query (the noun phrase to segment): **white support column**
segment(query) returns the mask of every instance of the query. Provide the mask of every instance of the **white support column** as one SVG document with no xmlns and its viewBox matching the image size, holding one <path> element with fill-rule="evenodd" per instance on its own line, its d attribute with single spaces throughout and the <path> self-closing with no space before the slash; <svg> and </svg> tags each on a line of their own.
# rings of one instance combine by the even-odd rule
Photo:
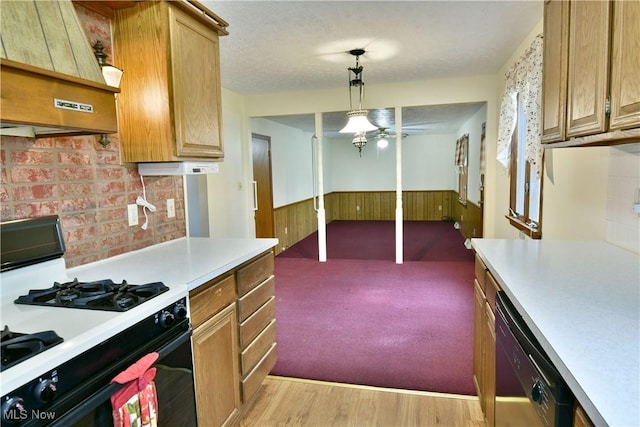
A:
<svg viewBox="0 0 640 427">
<path fill-rule="evenodd" d="M 317 161 L 316 169 L 317 171 L 318 193 L 317 221 L 318 233 L 319 262 L 327 262 L 326 243 L 326 219 L 324 203 L 323 169 L 323 158 L 322 154 L 323 140 L 323 132 L 322 113 L 315 113 L 315 134 L 317 138 L 317 153 L 316 157 Z"/>
<path fill-rule="evenodd" d="M 396 244 L 396 264 L 403 264 L 403 215 L 402 192 L 402 111 L 401 107 L 395 107 L 395 123 L 396 145 L 396 214 L 395 218 Z"/>
</svg>

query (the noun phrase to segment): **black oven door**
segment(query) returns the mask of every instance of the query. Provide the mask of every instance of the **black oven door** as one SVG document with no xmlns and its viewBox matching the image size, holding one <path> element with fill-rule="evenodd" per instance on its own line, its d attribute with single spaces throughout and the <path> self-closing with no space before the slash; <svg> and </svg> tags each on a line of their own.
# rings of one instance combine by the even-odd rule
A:
<svg viewBox="0 0 640 427">
<path fill-rule="evenodd" d="M 158 406 L 158 425 L 170 427 L 180 426 L 191 427 L 197 425 L 193 373 L 191 341 L 191 328 L 167 344 L 158 349 L 147 349 L 151 352 L 156 351 L 159 356 L 153 366 L 156 370 L 155 383 Z M 117 384 L 111 384 L 104 387 L 58 418 L 53 425 L 58 426 L 76 426 L 113 427 L 114 423 L 112 414 L 113 410 L 110 399 L 113 394 L 124 386 Z"/>
</svg>

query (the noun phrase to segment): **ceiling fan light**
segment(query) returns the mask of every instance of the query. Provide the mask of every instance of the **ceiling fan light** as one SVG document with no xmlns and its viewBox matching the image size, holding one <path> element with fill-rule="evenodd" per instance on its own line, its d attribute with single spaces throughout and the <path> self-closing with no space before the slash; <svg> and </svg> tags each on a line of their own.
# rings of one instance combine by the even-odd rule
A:
<svg viewBox="0 0 640 427">
<path fill-rule="evenodd" d="M 385 138 L 380 138 L 377 142 L 377 144 L 378 148 L 382 149 L 387 148 L 388 144 L 388 140 Z"/>
<path fill-rule="evenodd" d="M 348 122 L 344 128 L 339 131 L 341 133 L 362 133 L 379 129 L 374 125 L 370 123 L 367 117 L 368 113 L 368 110 L 354 110 L 347 113 L 348 118 Z"/>
</svg>

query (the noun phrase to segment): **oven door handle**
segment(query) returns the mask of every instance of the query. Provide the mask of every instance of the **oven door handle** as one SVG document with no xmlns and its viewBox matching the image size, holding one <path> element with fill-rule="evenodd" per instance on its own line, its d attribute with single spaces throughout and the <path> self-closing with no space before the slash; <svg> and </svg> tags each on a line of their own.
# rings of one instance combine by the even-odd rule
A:
<svg viewBox="0 0 640 427">
<path fill-rule="evenodd" d="M 129 384 L 131 382 L 123 384 L 112 383 L 104 387 L 67 412 L 61 417 L 55 420 L 50 426 L 65 426 L 72 425 L 80 420 L 88 413 L 106 401 L 110 400 L 111 396 Z M 156 364 L 179 347 L 190 340 L 192 333 L 191 327 L 189 329 L 158 350 L 157 352 L 159 356 L 155 364 Z"/>
</svg>

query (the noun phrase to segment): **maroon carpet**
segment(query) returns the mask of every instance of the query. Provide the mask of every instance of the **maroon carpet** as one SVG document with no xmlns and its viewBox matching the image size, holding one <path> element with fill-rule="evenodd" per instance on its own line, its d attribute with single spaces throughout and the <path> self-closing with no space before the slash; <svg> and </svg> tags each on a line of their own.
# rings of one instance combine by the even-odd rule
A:
<svg viewBox="0 0 640 427">
<path fill-rule="evenodd" d="M 332 259 L 330 251 L 327 263 L 301 257 L 283 256 L 295 246 L 276 257 L 276 305 L 278 361 L 271 374 L 284 376 L 386 387 L 474 395 L 472 376 L 473 290 L 474 258 L 464 247 L 462 235 L 449 223 L 444 223 L 453 233 L 447 237 L 455 242 L 444 241 L 446 233 L 432 244 L 423 245 L 423 256 L 445 259 L 433 261 L 408 261 L 401 265 L 388 260 Z M 385 254 L 388 248 L 374 249 L 371 240 L 360 240 L 358 253 Z M 356 230 L 341 229 L 342 236 L 346 246 L 350 245 Z M 459 254 L 449 247 L 461 246 L 464 251 Z M 420 236 L 419 240 L 433 241 L 433 236 Z M 333 253 L 353 254 L 351 249 Z"/>
<path fill-rule="evenodd" d="M 327 227 L 327 258 L 332 259 L 395 260 L 395 221 L 332 221 Z M 404 261 L 473 261 L 473 254 L 464 247 L 461 233 L 453 227 L 453 222 L 431 221 L 403 221 L 403 243 Z M 284 258 L 301 258 L 318 259 L 318 236 L 316 231 L 277 256 Z"/>
</svg>

